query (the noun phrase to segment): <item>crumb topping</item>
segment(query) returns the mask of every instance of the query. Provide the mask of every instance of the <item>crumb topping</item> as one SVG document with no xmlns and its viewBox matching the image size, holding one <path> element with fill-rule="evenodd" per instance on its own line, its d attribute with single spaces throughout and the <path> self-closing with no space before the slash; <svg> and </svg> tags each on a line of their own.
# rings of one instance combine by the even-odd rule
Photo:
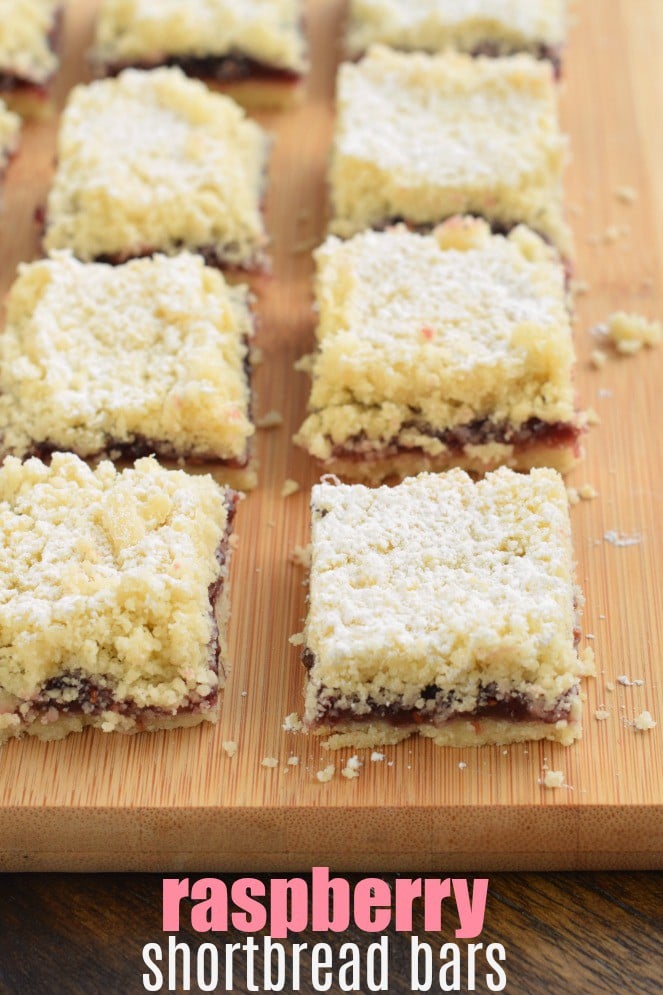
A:
<svg viewBox="0 0 663 995">
<path fill-rule="evenodd" d="M 47 204 L 46 250 L 71 248 L 78 257 L 87 261 L 104 256 L 124 258 L 158 250 L 172 255 L 183 247 L 213 249 L 226 264 L 256 265 L 266 240 L 259 207 L 267 149 L 266 134 L 230 99 L 207 89 L 200 81 L 187 79 L 179 69 L 163 69 L 150 71 L 126 70 L 116 78 L 73 88 L 61 121 L 57 148 L 58 166 Z"/>
<path fill-rule="evenodd" d="M 496 44 L 500 52 L 531 48 L 538 49 L 542 44 L 554 48 L 562 45 L 565 37 L 565 0 L 490 0 L 468 2 L 463 0 L 390 0 L 350 0 L 350 20 L 347 45 L 351 54 L 358 55 L 376 41 L 399 49 L 441 51 L 451 47 L 470 52 L 489 42 Z"/>
<path fill-rule="evenodd" d="M 151 459 L 138 460 L 134 468 L 118 472 L 110 462 L 102 462 L 94 471 L 72 454 L 54 454 L 50 467 L 33 458 L 24 463 L 8 456 L 0 470 L 0 664 L 2 697 L 27 702 L 49 681 L 74 673 L 93 681 L 98 689 L 110 690 L 113 701 L 129 701 L 138 708 L 176 709 L 209 696 L 219 683 L 209 655 L 216 628 L 210 612 L 209 590 L 219 577 L 217 554 L 229 519 L 226 493 L 208 476 L 190 476 L 181 471 L 166 471 Z"/>
<path fill-rule="evenodd" d="M 588 671 L 574 647 L 575 601 L 568 502 L 561 476 L 551 469 L 538 469 L 525 476 L 503 468 L 475 483 L 461 470 L 409 478 L 395 488 L 318 484 L 312 491 L 312 554 L 309 607 L 304 643 L 312 661 L 305 719 L 314 720 L 319 688 L 326 688 L 339 700 L 351 701 L 353 713 L 370 712 L 369 700 L 386 704 L 396 700 L 413 709 L 428 685 L 454 691 L 460 708 L 475 708 L 479 684 L 519 690 L 553 701 L 577 686 L 579 675 Z"/>
<path fill-rule="evenodd" d="M 338 113 L 330 176 L 334 216 L 332 230 L 344 237 L 399 217 L 418 225 L 432 224 L 457 213 L 475 213 L 505 227 L 525 222 L 551 240 L 565 255 L 570 253 L 570 235 L 563 221 L 561 179 L 567 144 L 559 129 L 555 88 L 551 67 L 524 54 L 497 60 L 449 52 L 443 55 L 403 54 L 375 45 L 359 64 L 343 64 L 338 75 Z"/>
<path fill-rule="evenodd" d="M 23 80 L 42 85 L 46 83 L 57 69 L 58 60 L 49 43 L 49 36 L 54 27 L 57 13 L 63 4 L 63 0 L 0 0 L 0 73 L 12 75 Z"/>
<path fill-rule="evenodd" d="M 163 444 L 184 455 L 239 459 L 246 455 L 247 439 L 254 432 L 249 418 L 250 392 L 244 368 L 252 326 L 246 286 L 229 287 L 218 271 L 204 265 L 202 258 L 185 253 L 173 258 L 158 256 L 115 267 L 102 264 L 83 264 L 68 253 L 58 253 L 49 259 L 23 265 L 9 295 L 6 331 L 0 338 L 0 444 L 5 451 L 22 456 L 41 443 L 87 456 L 101 452 L 109 445 L 127 445 L 140 438 Z"/>
<path fill-rule="evenodd" d="M 97 25 L 93 60 L 103 65 L 174 56 L 208 57 L 240 54 L 262 64 L 296 72 L 303 72 L 307 66 L 304 40 L 300 25 L 303 13 L 301 0 L 243 0 L 240 4 L 230 0 L 154 0 L 103 0 Z"/>
<path fill-rule="evenodd" d="M 296 440 L 321 460 L 331 457 L 334 446 L 361 434 L 370 439 L 390 440 L 408 427 L 410 436 L 416 433 L 415 420 L 424 439 L 410 439 L 410 444 L 443 446 L 433 433 L 485 419 L 518 427 L 533 417 L 551 423 L 576 421 L 572 375 L 574 352 L 561 263 L 539 237 L 520 225 L 507 236 L 493 235 L 482 220 L 453 218 L 428 235 L 418 235 L 400 226 L 385 232 L 365 232 L 344 243 L 333 236 L 317 251 L 318 351 L 308 363 L 313 378 L 308 417 Z"/>
</svg>

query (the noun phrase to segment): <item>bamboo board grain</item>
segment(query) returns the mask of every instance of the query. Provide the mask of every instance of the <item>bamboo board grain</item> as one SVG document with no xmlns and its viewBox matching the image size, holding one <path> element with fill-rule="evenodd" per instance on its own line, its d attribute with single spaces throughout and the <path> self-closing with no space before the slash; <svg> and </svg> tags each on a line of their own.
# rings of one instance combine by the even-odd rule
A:
<svg viewBox="0 0 663 995">
<path fill-rule="evenodd" d="M 574 151 L 568 178 L 568 205 L 577 241 L 578 275 L 590 283 L 590 293 L 577 301 L 578 386 L 585 405 L 595 407 L 602 421 L 589 435 L 586 459 L 568 483 L 592 482 L 601 496 L 571 509 L 579 575 L 587 600 L 583 629 L 594 636 L 599 676 L 587 684 L 584 740 L 568 750 L 548 743 L 452 751 L 414 740 L 385 750 L 385 762 L 366 762 L 357 781 L 347 781 L 338 774 L 348 751 L 329 757 L 316 743 L 281 730 L 284 716 L 301 708 L 302 666 L 287 637 L 300 629 L 305 609 L 304 572 L 288 560 L 295 545 L 307 542 L 308 491 L 317 476 L 308 458 L 288 441 L 304 414 L 307 382 L 292 366 L 312 345 L 310 247 L 320 241 L 325 225 L 324 175 L 333 120 L 332 95 L 342 11 L 339 0 L 311 0 L 307 11 L 314 66 L 304 100 L 290 111 L 258 117 L 276 136 L 267 209 L 274 261 L 273 276 L 253 280 L 262 322 L 258 342 L 265 357 L 256 374 L 259 413 L 275 408 L 285 417 L 282 428 L 259 432 L 260 485 L 238 512 L 239 547 L 232 567 L 231 673 L 218 726 L 128 738 L 88 733 L 54 744 L 11 742 L 0 751 L 0 868 L 7 870 L 288 870 L 324 863 L 345 870 L 470 870 L 585 868 L 651 868 L 663 866 L 663 628 L 663 465 L 661 461 L 663 348 L 609 363 L 601 372 L 589 368 L 590 326 L 617 308 L 662 315 L 663 159 L 663 78 L 658 62 L 663 46 L 663 6 L 659 0 L 585 0 L 576 5 L 562 95 L 562 117 Z M 33 211 L 44 199 L 52 170 L 53 121 L 26 128 L 21 155 L 11 167 L 0 225 L 0 292 L 6 292 L 19 261 L 39 254 Z M 58 99 L 87 75 L 83 58 L 97 3 L 70 0 Z M 643 535 L 641 544 L 618 549 L 602 539 L 610 529 Z M 543 766 L 564 770 L 567 787 L 554 791 L 539 786 Z M 641 734 L 627 724 L 646 707 L 659 722 L 654 730 Z M 612 226 L 629 225 L 629 235 L 615 243 L 596 239 Z M 614 191 L 624 183 L 638 190 L 632 207 L 619 202 Z M 320 785 L 314 774 L 332 761 L 338 767 L 334 781 Z M 285 500 L 279 494 L 286 477 L 301 482 L 302 491 Z M 621 675 L 645 680 L 642 686 L 606 688 Z M 237 740 L 240 750 L 232 760 L 220 749 L 223 740 Z M 605 722 L 592 717 L 600 703 L 611 711 Z M 276 770 L 260 766 L 265 756 L 279 758 Z M 285 763 L 293 753 L 302 759 L 296 768 Z"/>
</svg>

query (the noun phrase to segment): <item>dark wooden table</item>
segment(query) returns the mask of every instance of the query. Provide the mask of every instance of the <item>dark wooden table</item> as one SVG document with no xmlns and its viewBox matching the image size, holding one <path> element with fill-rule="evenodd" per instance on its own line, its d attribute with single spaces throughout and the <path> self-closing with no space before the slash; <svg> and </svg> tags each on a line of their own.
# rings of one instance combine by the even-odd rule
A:
<svg viewBox="0 0 663 995">
<path fill-rule="evenodd" d="M 506 954 L 507 992 L 511 995 L 550 993 L 557 995 L 655 995 L 663 990 L 663 873 L 605 873 L 507 874 L 491 876 L 484 930 L 476 942 L 504 944 Z M 144 991 L 142 945 L 161 941 L 161 877 L 154 875 L 0 875 L 0 994 L 5 995 L 127 995 Z M 389 932 L 389 992 L 396 995 L 410 992 L 409 967 L 410 936 Z M 363 948 L 376 938 L 352 929 L 339 936 L 300 933 L 297 942 L 329 942 L 336 953 L 343 942 L 354 941 Z M 419 908 L 414 930 L 436 950 L 441 943 L 453 941 L 465 949 L 466 940 L 455 941 L 453 915 L 443 922 L 443 934 L 426 934 Z M 211 939 L 187 928 L 177 936 L 194 950 Z M 217 946 L 246 939 L 242 934 L 232 932 L 214 937 Z M 248 992 L 245 976 L 242 972 L 231 991 Z M 483 972 L 478 972 L 476 992 L 488 992 Z M 300 990 L 311 994 L 315 989 L 305 980 Z M 310 977 L 304 957 L 303 979 Z M 431 991 L 441 991 L 438 981 Z M 194 979 L 191 991 L 199 991 Z M 464 980 L 460 991 L 468 991 Z"/>
</svg>

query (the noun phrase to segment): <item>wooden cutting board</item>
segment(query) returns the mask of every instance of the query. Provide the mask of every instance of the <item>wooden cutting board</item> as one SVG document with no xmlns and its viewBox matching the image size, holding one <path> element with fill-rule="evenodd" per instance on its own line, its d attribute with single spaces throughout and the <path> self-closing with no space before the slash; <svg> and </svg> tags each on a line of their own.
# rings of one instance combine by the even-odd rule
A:
<svg viewBox="0 0 663 995">
<path fill-rule="evenodd" d="M 305 736 L 282 731 L 284 716 L 302 708 L 303 669 L 288 636 L 301 629 L 305 608 L 305 571 L 289 560 L 295 545 L 307 543 L 308 491 L 317 476 L 309 458 L 289 442 L 303 417 L 308 384 L 292 364 L 312 347 L 311 248 L 321 240 L 325 224 L 325 169 L 333 120 L 332 97 L 342 13 L 338 0 L 311 0 L 307 14 L 314 66 L 303 101 L 287 112 L 259 116 L 275 137 L 267 210 L 274 259 L 273 276 L 253 280 L 262 322 L 258 339 L 265 360 L 256 373 L 259 414 L 275 408 L 283 415 L 283 427 L 259 432 L 260 483 L 238 514 L 239 545 L 232 568 L 231 673 L 218 726 L 124 738 L 89 732 L 58 743 L 11 742 L 0 750 L 0 870 L 302 870 L 319 863 L 346 870 L 471 871 L 510 869 L 651 868 L 663 866 L 663 525 L 662 411 L 663 347 L 631 358 L 612 358 L 601 371 L 590 368 L 591 326 L 618 308 L 662 316 L 663 158 L 663 72 L 663 6 L 659 0 L 592 0 L 576 6 L 562 96 L 562 117 L 573 147 L 568 180 L 568 208 L 577 239 L 578 275 L 590 285 L 577 307 L 578 386 L 584 404 L 601 416 L 587 443 L 587 456 L 568 484 L 593 483 L 600 497 L 572 508 L 579 581 L 586 593 L 584 632 L 594 635 L 598 678 L 587 682 L 584 740 L 568 749 L 549 744 L 454 750 L 415 740 L 385 750 L 386 760 L 372 763 L 368 752 L 358 780 L 340 777 L 348 751 L 329 756 Z M 4 294 L 19 262 L 40 254 L 33 210 L 44 201 L 52 170 L 55 122 L 27 126 L 20 155 L 11 168 L 0 226 L 0 288 Z M 64 59 L 57 92 L 60 103 L 73 83 L 86 79 L 85 55 L 97 3 L 73 0 L 68 4 Z M 564 772 L 566 787 L 552 791 L 538 783 L 546 766 Z M 659 723 L 652 731 L 638 732 L 631 723 L 646 708 Z M 610 531 L 642 537 L 637 545 L 615 546 L 603 538 Z M 280 496 L 285 478 L 295 478 L 303 489 L 286 500 Z M 615 191 L 626 184 L 638 192 L 634 204 L 620 202 Z M 335 779 L 320 784 L 315 773 L 335 762 Z M 237 740 L 239 751 L 231 760 L 221 748 L 222 741 Z M 611 714 L 601 722 L 593 716 L 600 704 Z M 264 757 L 278 758 L 278 768 L 262 767 Z M 622 686 L 619 676 L 644 683 Z"/>
</svg>

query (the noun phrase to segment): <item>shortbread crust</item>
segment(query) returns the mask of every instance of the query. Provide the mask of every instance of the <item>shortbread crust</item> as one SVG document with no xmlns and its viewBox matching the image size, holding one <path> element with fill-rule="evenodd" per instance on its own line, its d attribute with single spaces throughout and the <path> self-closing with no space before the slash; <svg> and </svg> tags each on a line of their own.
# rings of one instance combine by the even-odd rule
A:
<svg viewBox="0 0 663 995">
<path fill-rule="evenodd" d="M 216 720 L 218 689 L 224 678 L 228 557 L 236 494 L 221 488 L 208 476 L 191 476 L 181 471 L 166 471 L 151 459 L 138 460 L 134 468 L 118 472 L 112 464 L 104 461 L 94 471 L 72 454 L 55 454 L 49 467 L 35 458 L 24 463 L 8 456 L 0 472 L 0 741 L 25 733 L 53 740 L 90 725 L 106 731 L 136 732 Z"/>
<path fill-rule="evenodd" d="M 503 467 L 476 483 L 462 471 L 414 476 L 393 488 L 321 482 L 312 491 L 312 553 L 308 615 L 304 632 L 304 659 L 309 668 L 304 722 L 317 733 L 333 736 L 328 745 L 376 746 L 420 732 L 443 745 L 476 745 L 548 738 L 567 745 L 580 736 L 579 679 L 591 670 L 591 661 L 580 659 L 576 648 L 578 593 L 574 585 L 568 501 L 562 478 L 552 469 L 540 469 L 523 476 Z"/>
<path fill-rule="evenodd" d="M 267 134 L 230 99 L 210 91 L 200 81 L 188 79 L 178 68 L 144 71 L 127 69 L 116 78 L 74 88 L 65 107 L 58 139 L 58 165 L 47 205 L 44 244 L 46 251 L 69 248 L 83 261 L 100 260 L 116 263 L 158 252 L 173 254 L 185 249 L 202 253 L 211 264 L 255 268 L 263 264 L 266 235 L 260 209 L 268 150 Z"/>
<path fill-rule="evenodd" d="M 472 218 L 452 218 L 427 235 L 414 234 L 401 226 L 382 232 L 368 231 L 344 242 L 332 236 L 316 253 L 317 352 L 301 364 L 310 369 L 313 381 L 307 419 L 295 439 L 328 469 L 347 479 L 378 483 L 389 477 L 457 466 L 479 473 L 505 464 L 521 470 L 545 464 L 566 472 L 577 460 L 582 421 L 575 407 L 573 372 L 575 359 L 563 268 L 554 251 L 539 237 L 521 225 L 506 236 L 492 235 L 486 222 Z"/>
<path fill-rule="evenodd" d="M 248 376 L 248 342 L 254 330 L 246 286 L 229 286 L 219 271 L 206 266 L 200 257 L 187 253 L 136 260 L 120 266 L 82 263 L 64 251 L 45 260 L 23 265 L 8 297 L 6 330 L 0 338 L 0 453 L 27 456 L 67 449 L 84 458 L 124 454 L 132 457 L 154 453 L 167 458 L 217 461 L 233 469 L 248 468 L 249 440 L 255 431 L 250 418 L 251 394 Z"/>
<path fill-rule="evenodd" d="M 374 45 L 360 63 L 341 65 L 337 87 L 338 109 L 330 172 L 333 233 L 346 237 L 364 229 L 382 227 L 398 219 L 418 227 L 431 226 L 455 214 L 466 213 L 484 216 L 495 230 L 506 231 L 520 223 L 528 225 L 556 246 L 565 258 L 572 256 L 571 236 L 562 214 L 562 176 L 568 143 L 559 128 L 555 85 L 551 66 L 524 54 L 501 59 L 475 58 L 450 51 L 443 55 L 405 54 Z"/>
<path fill-rule="evenodd" d="M 0 93 L 16 111 L 35 113 L 45 101 L 50 83 L 58 68 L 57 44 L 60 24 L 64 9 L 63 0 L 0 0 Z"/>
<path fill-rule="evenodd" d="M 97 24 L 94 47 L 91 54 L 93 65 L 102 71 L 115 72 L 129 65 L 144 67 L 175 63 L 195 75 L 214 76 L 223 80 L 250 76 L 261 71 L 298 77 L 307 69 L 306 46 L 301 27 L 303 12 L 301 0 L 243 0 L 239 4 L 230 0 L 145 0 L 103 0 Z"/>
<path fill-rule="evenodd" d="M 346 48 L 351 57 L 358 57 L 373 44 L 380 43 L 400 50 L 438 52 L 451 48 L 473 54 L 507 55 L 525 51 L 535 56 L 547 58 L 559 67 L 566 34 L 566 0 L 476 0 L 470 4 L 463 0 L 371 0 L 350 0 Z"/>
</svg>

